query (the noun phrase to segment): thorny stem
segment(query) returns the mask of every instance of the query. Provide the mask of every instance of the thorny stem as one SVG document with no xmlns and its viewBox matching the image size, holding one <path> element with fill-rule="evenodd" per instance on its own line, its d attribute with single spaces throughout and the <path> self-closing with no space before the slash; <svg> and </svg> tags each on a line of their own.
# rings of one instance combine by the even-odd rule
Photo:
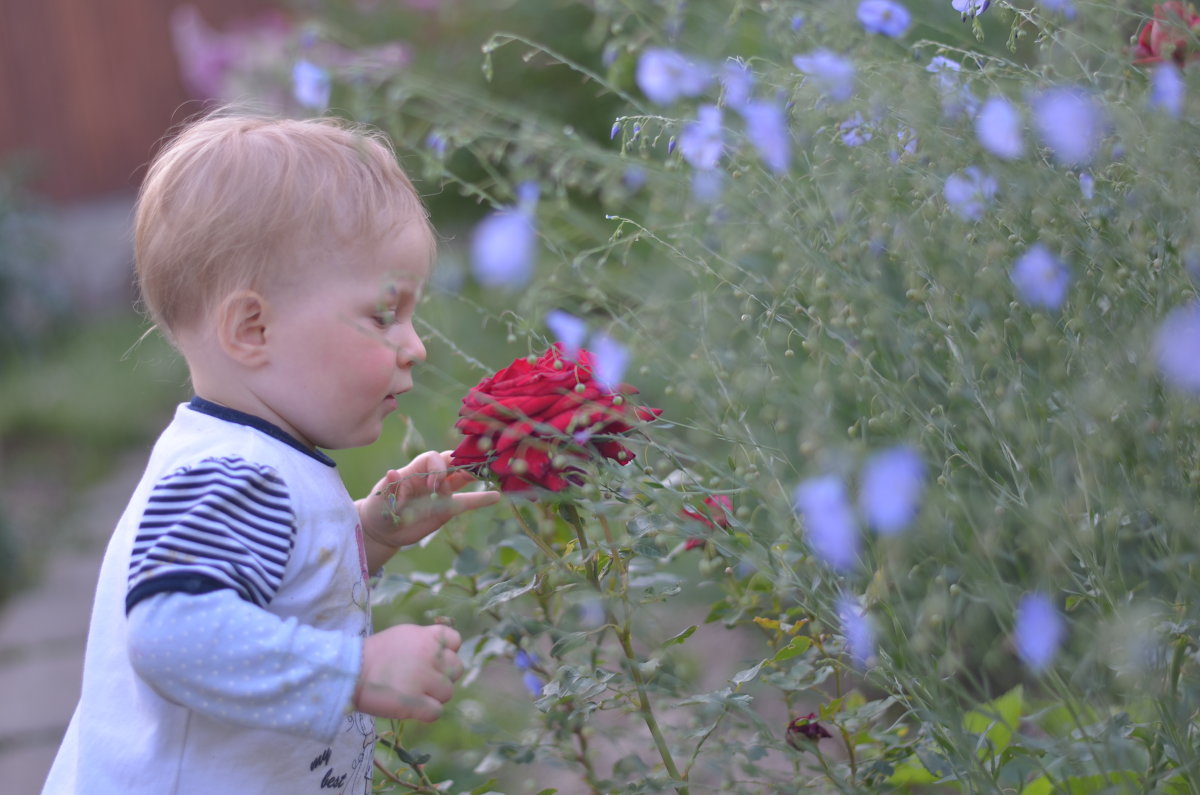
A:
<svg viewBox="0 0 1200 795">
<path fill-rule="evenodd" d="M 407 786 L 415 792 L 439 793 L 438 788 L 428 777 L 421 765 L 415 762 L 411 754 L 396 740 L 381 736 L 378 740 L 391 748 L 397 755 L 419 778 L 420 787 L 401 780 L 389 773 L 388 778 L 396 782 Z M 391 736 L 397 736 L 394 727 Z"/>
<path fill-rule="evenodd" d="M 515 504 L 510 502 L 510 506 L 515 517 L 526 536 L 531 539 L 546 556 L 553 562 L 564 568 L 569 569 L 554 550 L 542 539 L 538 533 L 529 526 Z"/>
<path fill-rule="evenodd" d="M 599 520 L 611 549 L 611 554 L 621 582 L 621 595 L 625 610 L 620 622 L 612 622 L 618 629 L 617 636 L 629 666 L 630 674 L 638 695 L 639 711 L 653 739 L 654 743 L 666 770 L 673 780 L 683 782 L 675 788 L 678 795 L 689 795 L 689 789 L 686 783 L 686 777 L 680 775 L 665 737 L 662 732 L 652 708 L 632 645 L 630 622 L 631 611 L 628 607 L 628 576 L 623 559 L 616 547 L 614 536 L 605 518 L 601 516 Z"/>
</svg>

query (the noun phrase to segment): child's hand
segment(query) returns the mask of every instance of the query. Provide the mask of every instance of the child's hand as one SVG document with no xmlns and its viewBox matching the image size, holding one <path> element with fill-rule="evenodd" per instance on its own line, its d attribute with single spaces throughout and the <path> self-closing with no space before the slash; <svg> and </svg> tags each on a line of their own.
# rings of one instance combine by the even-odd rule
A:
<svg viewBox="0 0 1200 795">
<path fill-rule="evenodd" d="M 364 641 L 362 667 L 354 695 L 354 706 L 359 711 L 373 716 L 403 720 L 409 718 L 431 723 L 442 715 L 444 704 L 453 696 L 453 684 L 464 672 L 457 652 L 462 640 L 456 631 L 444 625 L 423 626 L 399 625 L 369 636 Z"/>
<path fill-rule="evenodd" d="M 501 495 L 495 491 L 454 492 L 475 481 L 474 476 L 465 470 L 448 470 L 450 451 L 440 452 L 430 451 L 420 455 L 402 469 L 388 471 L 373 489 L 371 495 L 359 502 L 359 511 L 366 539 L 393 552 L 400 547 L 417 542 L 460 513 L 494 504 L 499 501 Z"/>
</svg>

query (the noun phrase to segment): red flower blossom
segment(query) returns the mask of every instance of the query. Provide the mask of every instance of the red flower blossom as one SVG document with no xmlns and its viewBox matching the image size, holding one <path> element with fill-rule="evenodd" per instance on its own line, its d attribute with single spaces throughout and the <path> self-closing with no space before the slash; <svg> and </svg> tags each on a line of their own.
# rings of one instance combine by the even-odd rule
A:
<svg viewBox="0 0 1200 795">
<path fill-rule="evenodd" d="M 819 740 L 832 737 L 831 733 L 816 720 L 816 713 L 809 713 L 808 715 L 795 718 L 789 723 L 786 733 L 787 742 L 793 747 L 803 751 L 808 744 L 818 742 Z"/>
<path fill-rule="evenodd" d="M 704 498 L 703 503 L 705 507 L 704 512 L 685 508 L 679 512 L 681 516 L 698 521 L 711 529 L 728 527 L 732 506 L 731 498 L 726 495 L 715 495 Z M 685 543 L 685 550 L 690 550 L 704 545 L 705 541 L 701 538 L 690 538 Z"/>
<path fill-rule="evenodd" d="M 653 420 L 662 410 L 632 405 L 628 397 L 638 391 L 623 383 L 614 390 L 605 389 L 594 379 L 592 354 L 582 348 L 571 360 L 558 342 L 535 361 L 523 357 L 476 385 L 463 399 L 456 427 L 465 437 L 452 454 L 452 465 L 467 467 L 481 476 L 494 476 L 503 492 L 524 492 L 539 488 L 556 492 L 581 483 L 582 462 L 607 458 L 626 466 L 635 456 L 614 437 L 632 431 L 636 423 Z"/>
<path fill-rule="evenodd" d="M 1140 31 L 1133 51 L 1134 63 L 1156 63 L 1170 59 L 1181 67 L 1200 56 L 1192 47 L 1193 39 L 1200 31 L 1200 16 L 1191 4 L 1175 0 L 1154 5 L 1154 17 L 1145 24 Z"/>
</svg>

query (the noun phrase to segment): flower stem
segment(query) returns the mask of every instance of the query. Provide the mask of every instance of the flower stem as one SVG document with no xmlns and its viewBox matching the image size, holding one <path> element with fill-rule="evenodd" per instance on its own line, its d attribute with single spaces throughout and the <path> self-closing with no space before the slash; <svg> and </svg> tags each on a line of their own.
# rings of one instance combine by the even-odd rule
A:
<svg viewBox="0 0 1200 795">
<path fill-rule="evenodd" d="M 673 780 L 681 782 L 676 788 L 677 795 L 689 795 L 689 789 L 679 772 L 665 737 L 662 732 L 651 705 L 632 644 L 630 622 L 631 612 L 628 602 L 628 575 L 620 550 L 616 547 L 614 535 L 605 517 L 601 516 L 599 521 L 610 547 L 610 553 L 621 584 L 621 595 L 624 614 L 619 622 L 610 616 L 611 623 L 618 628 L 617 635 L 638 695 L 638 707 L 643 720 L 649 731 L 666 770 Z"/>
</svg>

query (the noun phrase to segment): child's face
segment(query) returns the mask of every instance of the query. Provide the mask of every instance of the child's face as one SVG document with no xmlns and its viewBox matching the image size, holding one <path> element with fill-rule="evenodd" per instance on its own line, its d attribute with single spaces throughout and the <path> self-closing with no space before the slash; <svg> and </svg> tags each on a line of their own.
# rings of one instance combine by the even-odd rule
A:
<svg viewBox="0 0 1200 795">
<path fill-rule="evenodd" d="M 396 396 L 412 388 L 412 364 L 425 359 L 425 348 L 414 327 L 414 311 L 428 274 L 432 241 L 425 224 L 416 221 L 400 226 L 379 245 L 334 254 L 340 261 L 322 269 L 303 286 L 290 288 L 272 304 L 272 318 L 267 327 L 270 365 L 264 398 L 276 422 L 303 442 L 330 450 L 371 444 L 381 435 L 383 419 L 396 409 Z"/>
</svg>

